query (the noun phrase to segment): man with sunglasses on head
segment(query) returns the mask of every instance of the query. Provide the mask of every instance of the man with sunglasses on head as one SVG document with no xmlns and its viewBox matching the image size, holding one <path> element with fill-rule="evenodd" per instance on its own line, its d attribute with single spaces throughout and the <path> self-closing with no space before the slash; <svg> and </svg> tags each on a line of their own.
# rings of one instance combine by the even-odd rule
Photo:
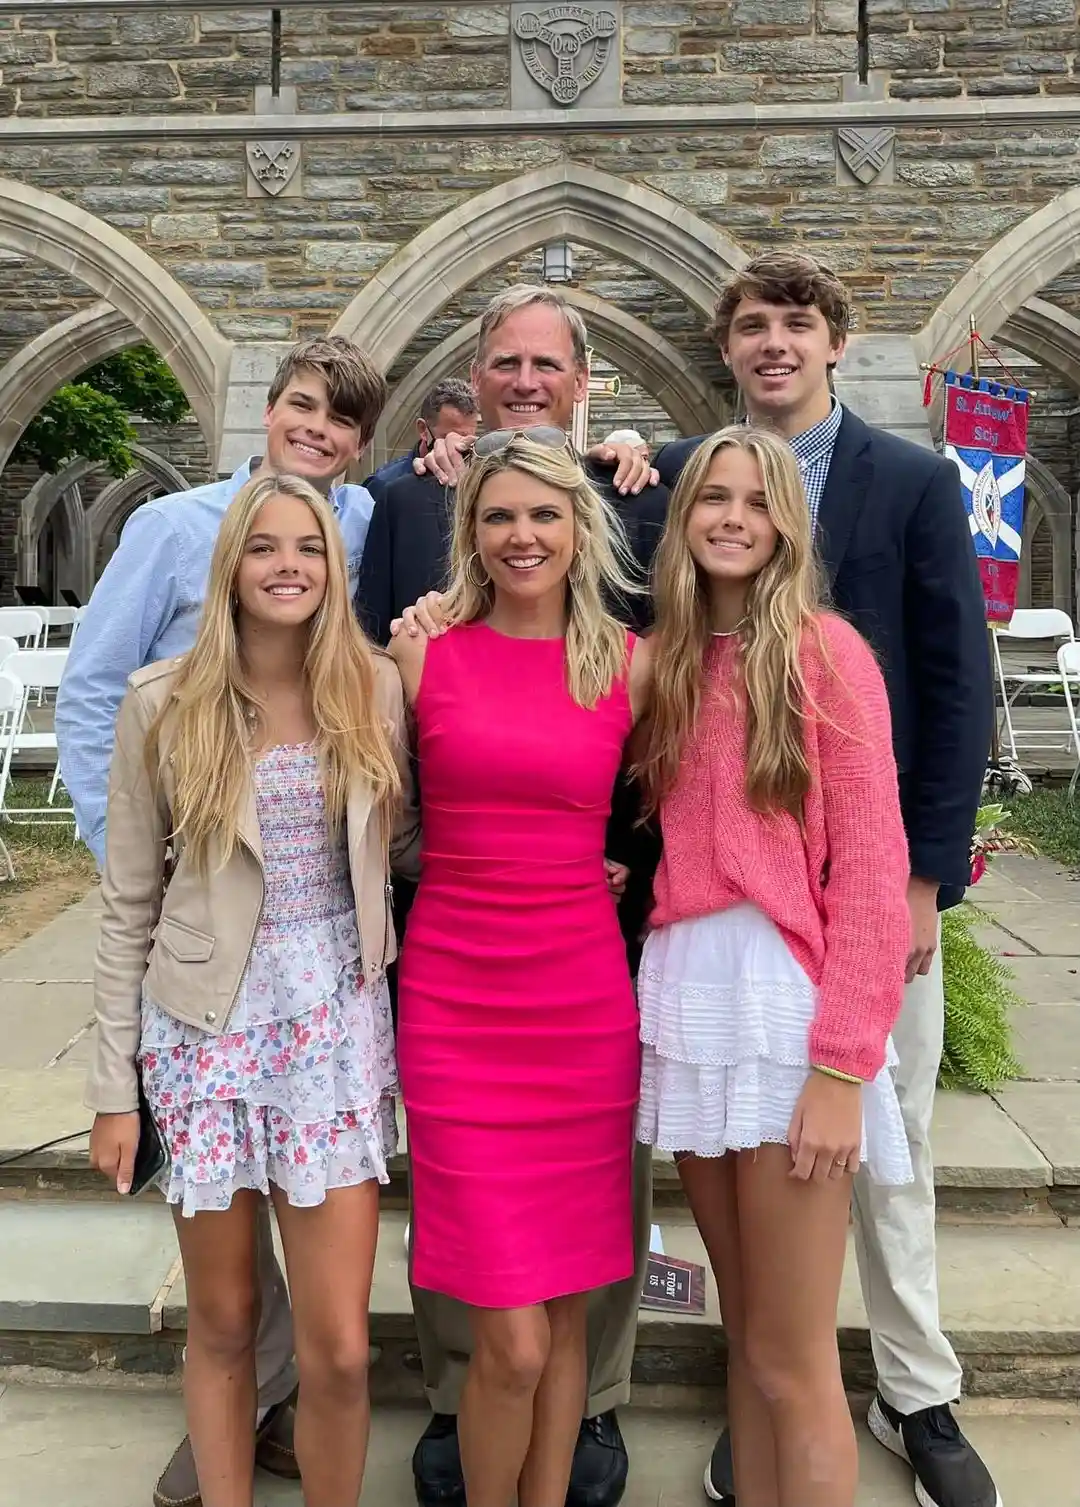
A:
<svg viewBox="0 0 1080 1507">
<path fill-rule="evenodd" d="M 476 448 L 506 443 L 512 433 L 534 429 L 537 442 L 559 446 L 568 442 L 575 404 L 587 393 L 586 329 L 579 314 L 555 289 L 517 285 L 496 296 L 483 315 L 471 374 L 484 434 Z M 452 434 L 415 463 L 424 474 L 407 475 L 392 484 L 373 514 L 362 564 L 359 599 L 369 630 L 380 643 L 389 641 L 392 621 L 425 594 L 442 586 L 446 575 L 455 484 L 468 463 L 472 442 Z M 635 1163 L 635 1234 L 640 1268 L 636 1278 L 596 1294 L 596 1313 L 590 1316 L 589 1388 L 566 1507 L 615 1507 L 625 1490 L 628 1463 L 615 1409 L 629 1401 L 630 1375 L 651 1220 L 651 1156 L 640 1150 Z M 414 1288 L 413 1301 L 428 1396 L 434 1415 L 413 1456 L 414 1479 L 420 1507 L 466 1507 L 456 1427 L 456 1413 L 471 1344 L 466 1311 L 449 1299 Z M 644 580 L 663 527 L 669 493 L 653 482 L 650 467 L 630 445 L 605 446 L 584 461 L 591 480 L 618 512 Z M 646 886 L 636 885 L 624 894 L 619 913 L 633 968 L 648 899 Z M 650 840 L 633 829 L 629 807 L 616 820 L 624 845 L 609 844 L 609 856 L 630 864 L 632 871 L 652 871 L 631 849 Z M 629 627 L 640 628 L 648 621 L 648 596 L 644 593 L 623 609 Z M 399 928 L 410 896 L 395 895 Z"/>
</svg>

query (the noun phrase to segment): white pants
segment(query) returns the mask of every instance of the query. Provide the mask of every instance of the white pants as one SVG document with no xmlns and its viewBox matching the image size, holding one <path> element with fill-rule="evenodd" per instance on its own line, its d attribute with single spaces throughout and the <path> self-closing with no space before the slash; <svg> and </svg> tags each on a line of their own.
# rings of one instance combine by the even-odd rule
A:
<svg viewBox="0 0 1080 1507">
<path fill-rule="evenodd" d="M 906 989 L 903 1005 L 892 1034 L 897 1054 L 896 1089 L 908 1139 L 915 1182 L 897 1187 L 872 1182 L 862 1169 L 855 1178 L 853 1199 L 856 1251 L 879 1386 L 885 1401 L 904 1415 L 959 1398 L 963 1373 L 952 1348 L 940 1328 L 936 1262 L 935 1194 L 930 1132 L 936 1081 L 943 1047 L 944 1001 L 940 942 L 929 975 L 917 977 Z"/>
</svg>

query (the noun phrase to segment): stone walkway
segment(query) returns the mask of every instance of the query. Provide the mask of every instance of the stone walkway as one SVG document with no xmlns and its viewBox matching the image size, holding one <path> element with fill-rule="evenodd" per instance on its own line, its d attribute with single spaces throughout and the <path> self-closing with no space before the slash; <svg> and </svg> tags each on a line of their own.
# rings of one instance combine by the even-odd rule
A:
<svg viewBox="0 0 1080 1507">
<path fill-rule="evenodd" d="M 0 1385 L 0 1507 L 149 1507 L 152 1484 L 183 1428 L 180 1399 L 158 1393 L 86 1389 L 43 1389 Z M 1006 1507 L 1067 1507 L 1076 1502 L 1080 1467 L 1080 1416 L 1075 1413 L 1016 1413 L 968 1409 L 963 1424 L 993 1466 Z M 629 1410 L 621 1416 L 632 1463 L 624 1507 L 705 1507 L 700 1477 L 718 1427 L 715 1414 Z M 419 1409 L 386 1408 L 375 1411 L 363 1507 L 410 1507 L 414 1500 L 408 1460 L 425 1418 Z M 860 1429 L 860 1488 L 857 1507 L 911 1507 L 911 1473 Z M 301 1502 L 298 1486 L 258 1474 L 255 1507 L 280 1507 Z"/>
</svg>

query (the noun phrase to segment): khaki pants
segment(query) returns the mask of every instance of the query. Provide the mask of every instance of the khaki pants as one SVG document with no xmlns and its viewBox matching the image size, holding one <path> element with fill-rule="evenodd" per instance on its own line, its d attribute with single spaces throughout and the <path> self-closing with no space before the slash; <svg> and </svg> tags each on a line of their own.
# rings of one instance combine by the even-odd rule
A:
<svg viewBox="0 0 1080 1507">
<path fill-rule="evenodd" d="M 292 1317 L 286 1283 L 275 1255 L 272 1236 L 269 1200 L 261 1202 L 257 1220 L 257 1276 L 260 1300 L 260 1320 L 257 1334 L 255 1359 L 259 1409 L 264 1410 L 286 1399 L 296 1386 L 297 1378 L 294 1356 Z"/>
<path fill-rule="evenodd" d="M 634 1278 L 593 1293 L 590 1302 L 588 1342 L 589 1376 L 585 1417 L 592 1417 L 628 1403 L 639 1307 L 648 1256 L 652 1209 L 652 1147 L 636 1146 L 633 1177 L 634 1227 L 636 1268 Z M 456 1415 L 472 1346 L 467 1306 L 446 1296 L 414 1287 L 412 1291 L 415 1320 L 421 1351 L 426 1392 L 433 1412 Z"/>
<path fill-rule="evenodd" d="M 855 1177 L 853 1203 L 856 1250 L 880 1391 L 886 1402 L 904 1414 L 956 1400 L 961 1392 L 962 1370 L 940 1326 L 936 1264 L 935 1188 L 930 1133 L 936 1082 L 943 1046 L 944 1000 L 940 945 L 928 975 L 917 977 L 908 987 L 892 1036 L 897 1053 L 896 1087 L 913 1163 L 914 1183 L 897 1187 L 877 1185 L 861 1170 Z"/>
</svg>

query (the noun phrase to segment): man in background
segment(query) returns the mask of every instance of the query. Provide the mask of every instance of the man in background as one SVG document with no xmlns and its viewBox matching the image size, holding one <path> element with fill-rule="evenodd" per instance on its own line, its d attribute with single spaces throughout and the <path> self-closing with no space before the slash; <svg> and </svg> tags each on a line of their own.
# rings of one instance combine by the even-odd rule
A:
<svg viewBox="0 0 1080 1507">
<path fill-rule="evenodd" d="M 413 462 L 428 453 L 436 441 L 453 432 L 471 439 L 475 437 L 479 420 L 477 403 L 471 385 L 457 378 L 447 378 L 438 382 L 425 396 L 416 422 L 417 440 L 411 450 L 377 469 L 363 484 L 377 503 L 384 499 L 390 486 L 399 479 L 413 474 Z"/>
</svg>

